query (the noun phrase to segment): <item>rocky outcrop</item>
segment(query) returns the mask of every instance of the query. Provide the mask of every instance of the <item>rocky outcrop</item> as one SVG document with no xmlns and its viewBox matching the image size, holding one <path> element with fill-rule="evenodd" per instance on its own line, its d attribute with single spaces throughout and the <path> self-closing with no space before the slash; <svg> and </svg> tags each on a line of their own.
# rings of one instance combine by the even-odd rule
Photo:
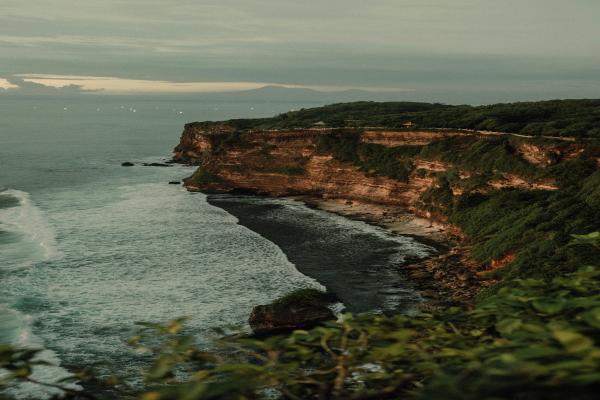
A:
<svg viewBox="0 0 600 400">
<path fill-rule="evenodd" d="M 572 143 L 563 143 L 544 145 L 524 142 L 519 144 L 517 150 L 523 158 L 532 164 L 542 166 L 549 166 L 554 165 L 561 161 L 574 159 L 584 152 L 586 147 L 582 144 Z"/>
<path fill-rule="evenodd" d="M 328 306 L 336 301 L 335 297 L 329 294 L 312 289 L 301 289 L 279 299 L 268 305 L 261 305 L 254 307 L 248 321 L 250 326 L 255 334 L 261 335 L 287 332 L 299 329 L 305 329 L 313 327 L 321 323 L 335 319 L 335 315 Z"/>
<path fill-rule="evenodd" d="M 506 174 L 502 179 L 498 179 L 490 180 L 488 183 L 489 186 L 497 190 L 507 188 L 516 188 L 526 190 L 546 190 L 550 191 L 559 189 L 554 180 L 548 179 L 543 180 L 534 182 L 529 181 L 518 176 L 511 174 Z"/>
<path fill-rule="evenodd" d="M 421 130 L 401 130 L 397 131 L 389 130 L 365 130 L 361 136 L 361 140 L 363 143 L 367 143 L 383 145 L 387 147 L 393 147 L 407 145 L 423 145 L 428 144 L 434 141 L 454 137 L 465 136 L 468 134 L 460 131 L 442 130 L 431 130 L 427 131 Z"/>
<path fill-rule="evenodd" d="M 213 124 L 192 123 L 186 124 L 179 144 L 174 150 L 174 154 L 173 161 L 182 162 L 193 164 L 197 164 L 200 160 L 203 154 L 212 149 L 215 136 L 234 132 L 235 129 L 225 124 Z"/>
</svg>

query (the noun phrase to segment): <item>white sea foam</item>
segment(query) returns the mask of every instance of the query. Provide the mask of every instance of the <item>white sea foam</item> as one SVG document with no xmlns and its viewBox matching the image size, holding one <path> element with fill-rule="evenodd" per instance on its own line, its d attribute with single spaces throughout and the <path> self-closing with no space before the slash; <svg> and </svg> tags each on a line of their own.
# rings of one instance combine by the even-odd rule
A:
<svg viewBox="0 0 600 400">
<path fill-rule="evenodd" d="M 2 244 L 3 248 L 0 255 L 4 267 L 20 268 L 30 266 L 36 262 L 49 260 L 59 256 L 57 249 L 55 232 L 40 209 L 34 205 L 28 193 L 22 191 L 9 189 L 1 192 L 1 196 L 11 196 L 19 202 L 17 206 L 5 208 L 0 208 L 0 230 L 16 235 L 18 239 L 11 243 Z"/>
<path fill-rule="evenodd" d="M 9 189 L 0 192 L 0 196 L 6 196 L 10 199 L 8 207 L 0 208 L 0 230 L 9 234 L 14 239 L 0 244 L 0 257 L 3 269 L 15 270 L 32 266 L 38 262 L 51 260 L 58 256 L 55 233 L 40 209 L 33 204 L 29 194 L 22 191 Z M 0 343 L 7 343 L 24 348 L 43 349 L 36 358 L 52 365 L 42 366 L 36 366 L 31 377 L 42 382 L 54 383 L 70 375 L 66 370 L 60 367 L 60 361 L 57 355 L 52 351 L 44 348 L 43 341 L 32 332 L 32 320 L 31 316 L 10 308 L 5 304 L 0 304 Z M 19 399 L 38 398 L 47 398 L 58 392 L 54 389 L 27 383 L 23 383 L 9 390 L 12 397 Z M 5 301 L 11 299 L 1 299 Z"/>
<path fill-rule="evenodd" d="M 31 316 L 23 314 L 4 305 L 0 304 L 0 343 L 6 343 L 20 348 L 35 349 L 41 349 L 35 360 L 44 361 L 47 365 L 34 366 L 31 378 L 37 381 L 51 384 L 60 382 L 63 379 L 72 375 L 68 371 L 60 366 L 61 361 L 55 352 L 48 349 L 44 349 L 44 343 L 39 337 L 33 334 L 31 326 L 33 321 Z M 7 391 L 10 397 L 17 399 L 44 399 L 60 393 L 60 390 L 31 383 L 23 383 L 10 387 Z M 73 384 L 68 384 L 69 389 L 80 390 L 80 386 Z"/>
<path fill-rule="evenodd" d="M 135 332 L 135 321 L 164 322 L 177 316 L 190 316 L 189 326 L 203 339 L 208 340 L 213 327 L 244 326 L 253 306 L 267 303 L 296 288 L 309 287 L 323 288 L 320 284 L 298 272 L 280 248 L 254 232 L 238 224 L 237 219 L 221 209 L 209 205 L 202 194 L 193 195 L 179 188 L 163 184 L 135 184 L 115 187 L 110 181 L 105 187 L 95 186 L 53 193 L 45 198 L 55 206 L 48 217 L 60 234 L 59 249 L 62 256 L 23 273 L 7 275 L 2 292 L 18 301 L 18 308 L 32 314 L 35 319 L 35 330 L 46 345 L 55 349 L 66 364 L 82 366 L 97 362 L 108 364 L 108 369 L 117 368 L 135 382 L 142 361 L 126 346 L 125 340 Z M 169 175 L 174 168 L 155 172 Z"/>
</svg>

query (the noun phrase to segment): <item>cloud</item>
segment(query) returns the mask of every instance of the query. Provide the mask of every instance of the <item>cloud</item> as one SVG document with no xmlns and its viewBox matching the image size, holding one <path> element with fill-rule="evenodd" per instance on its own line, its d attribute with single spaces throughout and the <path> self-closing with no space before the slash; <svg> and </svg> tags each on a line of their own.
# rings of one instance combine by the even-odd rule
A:
<svg viewBox="0 0 600 400">
<path fill-rule="evenodd" d="M 0 46 L 12 46 L 44 47 L 50 45 L 59 46 L 98 48 L 116 48 L 148 50 L 170 52 L 201 50 L 225 46 L 245 46 L 255 44 L 273 44 L 274 40 L 266 37 L 254 36 L 256 37 L 204 38 L 187 38 L 169 39 L 135 38 L 120 36 L 54 35 L 34 36 L 0 35 Z"/>
<path fill-rule="evenodd" d="M 19 87 L 34 87 L 38 89 L 47 88 L 72 92 L 109 94 L 113 95 L 134 94 L 187 93 L 217 93 L 243 91 L 262 88 L 266 86 L 277 86 L 285 88 L 303 88 L 331 92 L 355 89 L 383 92 L 407 90 L 401 88 L 321 85 L 276 84 L 268 82 L 245 82 L 241 81 L 223 82 L 177 82 L 157 80 L 149 80 L 129 79 L 114 77 L 38 74 L 18 74 Z"/>
<path fill-rule="evenodd" d="M 99 90 L 103 93 L 173 91 L 177 93 L 226 89 L 230 86 L 242 89 L 261 84 L 294 85 L 329 90 L 340 88 L 405 88 L 428 91 L 431 87 L 446 87 L 449 94 L 457 94 L 461 88 L 474 87 L 492 92 L 498 82 L 516 93 L 524 87 L 536 86 L 535 93 L 560 86 L 568 98 L 589 95 L 577 81 L 596 82 L 600 77 L 600 27 L 596 21 L 600 11 L 600 1 L 584 0 L 378 0 L 304 0 L 0 0 L 0 76 L 7 77 L 25 73 L 117 77 L 101 81 L 70 79 L 63 84 L 78 86 L 80 91 Z M 29 82 L 53 86 L 61 79 L 28 75 Z"/>
<path fill-rule="evenodd" d="M 0 78 L 0 90 L 4 90 L 15 89 L 19 88 L 19 86 L 12 83 L 6 79 L 2 78 Z"/>
<path fill-rule="evenodd" d="M 0 89 L 4 89 L 0 93 L 15 95 L 40 96 L 54 95 L 65 96 L 79 95 L 83 93 L 87 93 L 92 91 L 83 88 L 82 86 L 74 84 L 69 84 L 58 87 L 53 87 L 30 81 L 17 77 L 13 77 L 6 79 L 0 79 Z"/>
</svg>

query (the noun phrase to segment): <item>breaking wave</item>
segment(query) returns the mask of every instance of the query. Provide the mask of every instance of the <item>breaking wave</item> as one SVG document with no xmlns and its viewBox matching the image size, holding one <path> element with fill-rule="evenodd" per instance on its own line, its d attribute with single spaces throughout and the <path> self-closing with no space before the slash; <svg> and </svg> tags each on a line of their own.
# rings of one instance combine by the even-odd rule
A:
<svg viewBox="0 0 600 400">
<path fill-rule="evenodd" d="M 28 267 L 37 262 L 46 261 L 55 258 L 59 255 L 57 249 L 55 232 L 44 216 L 43 212 L 31 201 L 30 195 L 26 192 L 11 189 L 7 189 L 0 192 L 0 260 L 5 268 L 11 269 Z"/>
</svg>

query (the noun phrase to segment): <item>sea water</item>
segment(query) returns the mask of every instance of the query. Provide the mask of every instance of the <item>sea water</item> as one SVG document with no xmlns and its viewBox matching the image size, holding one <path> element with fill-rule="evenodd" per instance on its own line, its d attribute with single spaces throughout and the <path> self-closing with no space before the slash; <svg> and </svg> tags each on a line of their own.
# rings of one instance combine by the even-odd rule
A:
<svg viewBox="0 0 600 400">
<path fill-rule="evenodd" d="M 164 322 L 179 316 L 189 316 L 188 326 L 206 344 L 216 328 L 234 325 L 244 328 L 252 306 L 267 303 L 292 290 L 305 287 L 324 288 L 323 284 L 307 273 L 330 253 L 336 255 L 325 263 L 330 267 L 352 255 L 351 248 L 360 248 L 374 268 L 389 275 L 388 265 L 405 256 L 426 256 L 430 249 L 407 238 L 392 237 L 366 224 L 345 225 L 339 217 L 315 211 L 291 200 L 279 200 L 276 206 L 286 212 L 252 215 L 254 223 L 243 216 L 254 210 L 236 209 L 232 214 L 200 193 L 193 194 L 167 182 L 191 175 L 193 168 L 178 165 L 168 168 L 141 166 L 145 163 L 168 159 L 185 122 L 271 115 L 311 104 L 230 102 L 225 104 L 91 95 L 72 100 L 52 98 L 0 98 L 0 342 L 43 349 L 42 357 L 57 366 L 36 369 L 35 378 L 52 383 L 67 375 L 69 370 L 93 365 L 101 374 L 116 371 L 132 382 L 138 381 L 144 362 L 126 345 L 126 339 L 136 332 L 135 321 Z M 383 302 L 398 296 L 417 302 L 415 292 L 400 287 L 397 276 L 394 295 L 379 299 L 372 309 L 390 307 Z M 52 391 L 26 384 L 12 394 L 24 398 L 43 398 Z M 278 240 L 277 230 L 285 237 L 297 233 L 305 245 L 295 247 Z M 266 231 L 255 223 L 262 221 L 270 223 Z M 123 161 L 135 162 L 135 167 L 121 167 Z M 292 260 L 297 260 L 304 268 L 302 274 Z M 244 199 L 252 204 L 268 199 Z M 313 250 L 323 257 L 310 257 Z"/>
</svg>

